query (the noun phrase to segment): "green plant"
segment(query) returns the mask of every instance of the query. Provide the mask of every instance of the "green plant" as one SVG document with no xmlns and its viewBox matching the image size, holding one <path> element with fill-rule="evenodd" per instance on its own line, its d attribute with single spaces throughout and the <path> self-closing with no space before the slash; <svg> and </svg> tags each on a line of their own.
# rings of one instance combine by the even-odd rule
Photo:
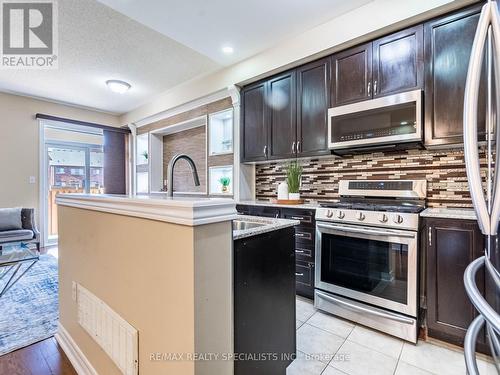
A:
<svg viewBox="0 0 500 375">
<path fill-rule="evenodd" d="M 302 166 L 300 165 L 295 161 L 296 162 L 292 162 L 288 165 L 286 173 L 287 177 L 287 182 L 290 194 L 291 193 L 299 193 L 301 178 L 303 170 Z"/>
<path fill-rule="evenodd" d="M 147 161 L 148 159 L 148 151 L 144 150 L 142 153 L 142 155 Z"/>
<path fill-rule="evenodd" d="M 229 186 L 231 179 L 228 177 L 221 177 L 219 180 L 220 184 L 225 187 L 225 186 Z"/>
</svg>

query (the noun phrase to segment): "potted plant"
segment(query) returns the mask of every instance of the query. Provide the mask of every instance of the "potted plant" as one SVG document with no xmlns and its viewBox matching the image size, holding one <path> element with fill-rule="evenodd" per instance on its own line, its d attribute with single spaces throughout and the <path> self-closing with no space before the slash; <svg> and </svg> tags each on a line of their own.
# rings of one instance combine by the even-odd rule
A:
<svg viewBox="0 0 500 375">
<path fill-rule="evenodd" d="M 222 193 L 226 193 L 229 191 L 229 187 L 231 179 L 228 177 L 221 177 L 219 180 L 219 182 L 222 186 Z"/>
<path fill-rule="evenodd" d="M 299 193 L 301 182 L 301 178 L 303 169 L 301 165 L 300 165 L 295 161 L 289 164 L 286 172 L 287 178 L 286 178 L 288 186 L 289 194 L 289 200 L 300 200 L 300 193 Z"/>
</svg>

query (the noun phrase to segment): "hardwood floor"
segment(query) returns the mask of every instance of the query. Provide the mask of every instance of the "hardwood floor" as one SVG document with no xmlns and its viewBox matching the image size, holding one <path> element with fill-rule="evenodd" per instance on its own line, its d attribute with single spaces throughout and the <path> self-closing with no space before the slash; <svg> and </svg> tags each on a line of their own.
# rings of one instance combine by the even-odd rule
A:
<svg viewBox="0 0 500 375">
<path fill-rule="evenodd" d="M 29 346 L 7 354 L 0 357 L 0 375 L 76 375 L 77 374 L 66 355 L 53 337 L 52 337 Z"/>
</svg>

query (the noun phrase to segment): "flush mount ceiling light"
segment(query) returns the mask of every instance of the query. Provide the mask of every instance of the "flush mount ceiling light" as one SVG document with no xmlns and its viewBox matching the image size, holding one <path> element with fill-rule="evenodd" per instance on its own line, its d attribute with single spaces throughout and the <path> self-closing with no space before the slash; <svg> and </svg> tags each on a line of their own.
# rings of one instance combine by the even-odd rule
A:
<svg viewBox="0 0 500 375">
<path fill-rule="evenodd" d="M 108 80 L 107 79 L 106 84 L 111 91 L 122 94 L 126 92 L 131 88 L 130 84 L 124 81 L 118 80 Z"/>
<path fill-rule="evenodd" d="M 234 51 L 233 47 L 229 46 L 223 46 L 222 48 L 222 52 L 227 55 L 229 55 L 233 53 Z"/>
</svg>

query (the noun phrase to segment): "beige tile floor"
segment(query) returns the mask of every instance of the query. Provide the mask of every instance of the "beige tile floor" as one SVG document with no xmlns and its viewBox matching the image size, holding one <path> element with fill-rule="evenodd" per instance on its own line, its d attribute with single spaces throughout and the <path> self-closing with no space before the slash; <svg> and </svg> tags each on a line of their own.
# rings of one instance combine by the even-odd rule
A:
<svg viewBox="0 0 500 375">
<path fill-rule="evenodd" d="M 461 352 L 425 342 L 419 341 L 417 346 L 398 339 L 316 310 L 311 301 L 298 297 L 296 305 L 297 326 L 297 350 L 298 358 L 287 368 L 287 375 L 457 375 L 466 374 L 465 363 Z M 498 375 L 493 365 L 483 360 L 479 360 L 478 364 L 481 375 Z"/>
</svg>

